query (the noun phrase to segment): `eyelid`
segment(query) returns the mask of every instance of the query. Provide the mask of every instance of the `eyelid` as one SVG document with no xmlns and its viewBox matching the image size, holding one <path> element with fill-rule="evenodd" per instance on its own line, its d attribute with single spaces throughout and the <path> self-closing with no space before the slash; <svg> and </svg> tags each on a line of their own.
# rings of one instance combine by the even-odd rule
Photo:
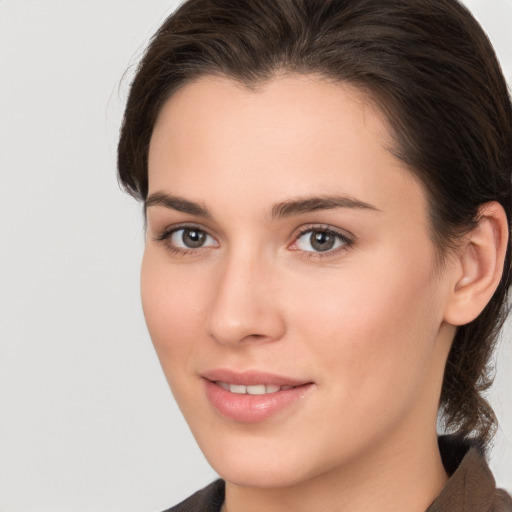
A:
<svg viewBox="0 0 512 512">
<path fill-rule="evenodd" d="M 204 249 L 220 246 L 217 240 L 207 229 L 200 225 L 192 223 L 180 223 L 164 227 L 153 236 L 153 241 L 163 243 L 166 247 L 168 249 L 177 254 L 185 254 L 200 253 Z M 189 248 L 179 247 L 171 243 L 171 238 L 173 234 L 181 230 L 195 230 L 204 232 L 206 236 L 215 241 L 215 246 L 207 245 L 196 248 Z"/>
<path fill-rule="evenodd" d="M 348 231 L 325 224 L 311 224 L 309 225 L 302 226 L 296 230 L 292 236 L 293 240 L 291 244 L 288 247 L 289 249 L 302 252 L 307 253 L 308 257 L 318 257 L 316 258 L 328 257 L 350 248 L 356 242 L 356 237 Z M 343 241 L 343 246 L 324 251 L 305 251 L 294 247 L 299 239 L 308 233 L 316 232 L 325 232 L 333 235 Z"/>
<path fill-rule="evenodd" d="M 184 222 L 175 224 L 167 225 L 161 229 L 155 229 L 156 233 L 153 237 L 154 240 L 158 241 L 181 229 L 185 229 L 202 231 L 214 238 L 210 233 L 208 229 L 201 225 L 191 222 Z"/>
</svg>

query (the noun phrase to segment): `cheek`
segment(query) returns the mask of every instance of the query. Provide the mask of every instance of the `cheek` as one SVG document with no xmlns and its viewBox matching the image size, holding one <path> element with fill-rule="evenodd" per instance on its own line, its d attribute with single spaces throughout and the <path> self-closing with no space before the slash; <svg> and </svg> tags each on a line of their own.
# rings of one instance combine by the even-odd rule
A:
<svg viewBox="0 0 512 512">
<path fill-rule="evenodd" d="M 201 301 L 206 295 L 205 285 L 203 281 L 196 279 L 188 272 L 183 272 L 182 268 L 171 265 L 154 255 L 151 249 L 146 249 L 144 256 L 141 271 L 141 296 L 143 309 L 146 322 L 153 344 L 167 377 L 175 373 L 168 370 L 175 369 L 179 372 L 187 371 L 194 345 L 194 340 L 198 340 L 198 336 L 204 317 Z"/>
<path fill-rule="evenodd" d="M 371 407 L 380 407 L 396 397 L 397 404 L 411 396 L 425 381 L 441 318 L 440 301 L 435 301 L 436 293 L 429 267 L 418 268 L 414 258 L 397 264 L 396 254 L 381 254 L 371 265 L 366 262 L 333 273 L 327 280 L 308 283 L 303 287 L 309 291 L 303 295 L 296 312 L 297 336 L 305 340 L 311 353 L 310 360 L 322 362 L 321 372 L 337 383 L 335 392 L 351 401 L 364 411 Z"/>
</svg>

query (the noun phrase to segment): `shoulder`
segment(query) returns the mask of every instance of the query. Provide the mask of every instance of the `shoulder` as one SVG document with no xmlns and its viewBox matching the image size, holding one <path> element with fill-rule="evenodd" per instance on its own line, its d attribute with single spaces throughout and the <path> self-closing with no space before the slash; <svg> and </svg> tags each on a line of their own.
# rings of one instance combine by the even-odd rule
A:
<svg viewBox="0 0 512 512">
<path fill-rule="evenodd" d="M 177 505 L 163 512 L 220 512 L 220 510 L 224 501 L 225 485 L 224 481 L 219 479 L 213 482 L 206 487 L 198 491 Z"/>
<path fill-rule="evenodd" d="M 438 441 L 444 465 L 450 477 L 444 488 L 426 512 L 462 511 L 467 512 L 512 512 L 512 501 L 509 495 L 504 491 L 496 488 L 495 480 L 486 462 L 484 449 L 476 443 L 458 438 L 454 436 L 441 436 Z"/>
</svg>

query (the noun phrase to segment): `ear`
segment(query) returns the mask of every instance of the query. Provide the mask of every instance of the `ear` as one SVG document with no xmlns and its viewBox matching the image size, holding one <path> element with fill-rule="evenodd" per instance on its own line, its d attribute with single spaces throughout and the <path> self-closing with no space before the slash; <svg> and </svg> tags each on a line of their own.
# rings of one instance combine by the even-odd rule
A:
<svg viewBox="0 0 512 512">
<path fill-rule="evenodd" d="M 502 206 L 496 202 L 488 202 L 479 208 L 478 225 L 464 237 L 464 241 L 456 255 L 454 283 L 445 312 L 444 320 L 450 324 L 458 326 L 466 324 L 473 320 L 482 312 L 494 293 L 502 277 L 503 269 L 508 242 L 509 232 L 506 214 Z"/>
</svg>

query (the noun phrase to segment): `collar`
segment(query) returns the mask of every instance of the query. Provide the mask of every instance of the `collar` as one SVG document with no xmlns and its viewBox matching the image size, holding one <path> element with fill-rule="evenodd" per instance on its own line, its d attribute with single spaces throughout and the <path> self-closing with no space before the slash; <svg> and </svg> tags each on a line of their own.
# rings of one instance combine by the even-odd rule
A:
<svg viewBox="0 0 512 512">
<path fill-rule="evenodd" d="M 439 437 L 439 447 L 445 468 L 450 477 L 440 494 L 425 512 L 503 512 L 512 511 L 512 502 L 510 498 L 504 491 L 496 489 L 495 481 L 486 461 L 483 447 L 475 441 L 467 440 L 452 435 Z"/>
</svg>

